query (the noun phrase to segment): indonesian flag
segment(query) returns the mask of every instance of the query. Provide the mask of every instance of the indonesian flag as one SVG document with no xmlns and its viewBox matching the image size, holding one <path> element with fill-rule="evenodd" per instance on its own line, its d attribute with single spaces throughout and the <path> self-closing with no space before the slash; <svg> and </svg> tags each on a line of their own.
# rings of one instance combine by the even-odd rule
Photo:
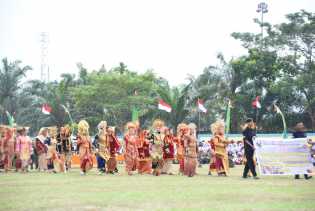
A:
<svg viewBox="0 0 315 211">
<path fill-rule="evenodd" d="M 172 109 L 170 105 L 165 102 L 161 99 L 160 99 L 158 103 L 158 109 L 163 110 L 167 112 L 171 112 Z"/>
<path fill-rule="evenodd" d="M 207 109 L 205 108 L 203 100 L 199 99 L 198 98 L 197 103 L 198 109 L 202 112 L 206 113 L 207 111 Z"/>
<path fill-rule="evenodd" d="M 42 107 L 41 111 L 42 109 L 42 113 L 47 114 L 45 115 L 49 115 L 51 113 L 52 109 L 48 104 L 43 104 Z"/>
<path fill-rule="evenodd" d="M 255 109 L 260 109 L 261 107 L 260 100 L 260 96 L 257 96 L 253 102 L 252 103 L 252 107 L 257 108 Z"/>
</svg>

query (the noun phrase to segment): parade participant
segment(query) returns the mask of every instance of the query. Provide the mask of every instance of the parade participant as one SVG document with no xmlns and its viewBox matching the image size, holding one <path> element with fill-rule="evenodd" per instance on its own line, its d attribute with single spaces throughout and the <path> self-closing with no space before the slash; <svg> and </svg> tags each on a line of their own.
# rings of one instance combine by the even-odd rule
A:
<svg viewBox="0 0 315 211">
<path fill-rule="evenodd" d="M 82 175 L 86 175 L 87 171 L 91 169 L 93 166 L 92 151 L 92 147 L 91 140 L 89 134 L 89 125 L 87 121 L 83 120 L 81 120 L 78 125 L 78 129 L 77 144 L 79 150 L 80 166 L 81 171 L 80 174 Z"/>
<path fill-rule="evenodd" d="M 152 172 L 152 162 L 150 152 L 150 141 L 148 140 L 149 132 L 148 130 L 143 130 L 140 134 L 140 136 L 137 143 L 138 155 L 138 162 L 137 167 L 139 175 L 140 174 L 151 174 Z"/>
<path fill-rule="evenodd" d="M 150 152 L 152 160 L 153 175 L 158 176 L 160 175 L 164 164 L 163 159 L 163 155 L 164 139 L 165 135 L 163 130 L 164 126 L 164 122 L 162 120 L 158 119 L 156 121 L 155 119 L 152 125 L 152 130 L 150 136 L 149 134 L 151 145 L 151 150 Z"/>
<path fill-rule="evenodd" d="M 15 154 L 15 144 L 14 129 L 10 127 L 6 127 L 5 125 L 4 134 L 4 135 L 2 139 L 1 147 L 3 156 L 2 161 L 3 159 L 4 168 L 5 172 L 8 172 L 12 167 L 13 161 Z"/>
<path fill-rule="evenodd" d="M 185 135 L 188 131 L 188 127 L 187 124 L 184 123 L 180 123 L 177 127 L 177 136 L 175 142 L 176 142 L 177 154 L 177 159 L 179 163 L 179 174 L 184 174 L 184 133 Z"/>
<path fill-rule="evenodd" d="M 47 169 L 47 164 L 46 155 L 48 148 L 45 144 L 45 142 L 48 137 L 48 128 L 41 128 L 38 135 L 35 140 L 35 146 L 36 152 L 38 156 L 38 167 L 39 171 L 46 171 Z"/>
<path fill-rule="evenodd" d="M 296 130 L 293 132 L 293 136 L 294 140 L 296 138 L 307 138 L 306 132 L 305 134 L 306 129 L 303 123 L 301 122 L 297 124 L 294 129 Z M 312 176 L 308 176 L 307 174 L 304 174 L 304 178 L 307 180 L 312 178 Z M 295 179 L 300 179 L 300 175 L 295 175 Z M 310 142 L 309 140 L 308 142 Z"/>
<path fill-rule="evenodd" d="M 172 167 L 172 163 L 174 159 L 174 145 L 173 141 L 174 138 L 169 128 L 165 127 L 164 130 L 165 136 L 163 140 L 163 163 L 162 174 L 166 174 L 173 175 L 173 173 L 171 169 Z"/>
<path fill-rule="evenodd" d="M 212 149 L 214 154 L 214 158 L 210 165 L 210 170 L 212 167 L 214 163 L 214 165 L 218 176 L 227 176 L 229 169 L 228 156 L 226 148 L 229 142 L 225 139 L 224 134 L 224 122 L 220 121 L 218 121 L 212 124 L 211 123 L 212 138 L 210 142 L 211 142 Z"/>
<path fill-rule="evenodd" d="M 32 141 L 28 135 L 27 137 L 27 129 L 24 127 L 19 127 L 21 128 L 17 128 L 16 147 L 16 153 L 18 158 L 21 159 L 21 166 L 22 172 L 26 172 L 28 171 L 28 167 L 29 165 L 32 152 Z"/>
<path fill-rule="evenodd" d="M 107 162 L 107 172 L 111 174 L 114 174 L 115 170 L 117 169 L 117 165 L 116 154 L 120 147 L 120 143 L 119 143 L 118 139 L 115 134 L 115 128 L 113 127 L 108 127 L 107 131 L 108 149 L 107 149 L 109 153 L 110 156 Z"/>
<path fill-rule="evenodd" d="M 187 130 L 187 132 L 183 134 L 184 142 L 184 174 L 188 176 L 188 177 L 192 177 L 196 174 L 197 160 L 198 149 L 196 135 L 196 125 L 192 123 L 188 125 L 189 130 Z"/>
<path fill-rule="evenodd" d="M 246 159 L 245 165 L 243 173 L 243 178 L 247 178 L 248 177 L 249 169 L 254 179 L 260 179 L 257 177 L 256 168 L 255 170 L 254 152 L 255 150 L 253 140 L 255 138 L 256 134 L 256 126 L 253 120 L 254 119 L 248 118 L 250 119 L 247 119 L 245 124 L 243 128 L 243 132 L 242 133 L 244 137 L 243 136 L 244 146 L 244 155 Z"/>
<path fill-rule="evenodd" d="M 99 174 L 106 173 L 106 163 L 109 159 L 110 158 L 109 145 L 107 133 L 107 122 L 105 121 L 101 121 L 98 125 L 98 133 L 94 141 L 94 145 L 96 149 L 97 167 L 98 165 Z"/>
<path fill-rule="evenodd" d="M 126 125 L 127 132 L 124 137 L 124 147 L 125 151 L 124 155 L 126 167 L 126 173 L 127 171 L 128 175 L 132 175 L 133 174 L 132 172 L 136 170 L 138 157 L 138 153 L 136 143 L 137 143 L 139 138 L 137 135 L 136 126 L 134 123 L 130 122 Z"/>
<path fill-rule="evenodd" d="M 58 135 L 57 136 L 57 151 L 60 156 L 61 160 L 63 160 L 65 163 L 66 171 L 68 171 L 71 167 L 72 149 L 71 134 L 71 130 L 70 126 L 66 125 L 66 126 L 60 128 L 60 131 Z"/>
<path fill-rule="evenodd" d="M 57 143 L 57 135 L 58 135 L 57 131 L 57 127 L 50 127 L 48 128 L 49 132 L 49 141 L 46 142 L 50 145 L 48 145 L 47 156 L 48 171 L 51 173 L 51 172 L 56 173 L 61 172 L 65 172 L 65 161 L 57 151 L 58 148 Z"/>
</svg>

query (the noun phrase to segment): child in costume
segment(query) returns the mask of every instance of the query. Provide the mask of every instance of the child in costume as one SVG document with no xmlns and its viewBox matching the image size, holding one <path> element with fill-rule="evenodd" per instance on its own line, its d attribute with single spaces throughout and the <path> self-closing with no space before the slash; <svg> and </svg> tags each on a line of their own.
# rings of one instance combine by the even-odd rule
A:
<svg viewBox="0 0 315 211">
<path fill-rule="evenodd" d="M 211 160 L 210 167 L 210 171 L 212 171 L 215 169 L 216 173 L 217 171 L 218 176 L 227 176 L 229 169 L 228 156 L 226 148 L 229 143 L 227 139 L 225 139 L 224 134 L 224 122 L 222 121 L 218 121 L 212 124 L 211 123 L 212 138 L 210 142 L 212 152 L 214 155 Z"/>
<path fill-rule="evenodd" d="M 164 128 L 164 123 L 162 120 L 158 119 L 153 122 L 151 136 L 150 135 L 151 145 L 151 152 L 150 152 L 152 160 L 153 175 L 158 176 L 160 175 L 163 167 L 164 162 L 163 161 L 163 155 L 164 139 L 165 135 L 163 130 Z"/>
<path fill-rule="evenodd" d="M 49 146 L 45 145 L 45 141 L 47 143 L 46 139 L 48 139 L 48 128 L 41 128 L 38 135 L 35 140 L 35 146 L 36 152 L 38 156 L 38 170 L 41 171 L 46 171 L 47 169 L 47 161 L 46 159 L 48 147 Z"/>
<path fill-rule="evenodd" d="M 95 137 L 94 141 L 94 145 L 96 149 L 96 155 L 99 174 L 105 173 L 106 171 L 106 163 L 109 159 L 110 158 L 110 154 L 108 148 L 109 148 L 109 144 L 107 134 L 107 122 L 105 121 L 101 121 L 98 125 L 98 133 Z"/>
<path fill-rule="evenodd" d="M 78 125 L 78 129 L 77 146 L 78 144 L 80 163 L 81 175 L 86 175 L 87 171 L 91 169 L 93 166 L 92 151 L 92 147 L 91 140 L 89 134 L 89 125 L 86 120 L 81 120 Z"/>
<path fill-rule="evenodd" d="M 66 126 L 60 128 L 60 131 L 58 135 L 57 136 L 57 151 L 60 156 L 61 160 L 63 160 L 65 164 L 66 170 L 66 171 L 70 170 L 71 166 L 72 150 L 71 131 L 71 130 L 70 126 L 66 125 Z"/>
<path fill-rule="evenodd" d="M 187 124 L 183 123 L 180 123 L 177 127 L 177 136 L 175 140 L 177 152 L 176 156 L 179 163 L 179 174 L 184 174 L 184 135 L 188 133 L 188 128 Z"/>
<path fill-rule="evenodd" d="M 28 135 L 27 137 L 27 129 L 24 127 L 20 127 L 22 128 L 17 128 L 16 147 L 16 153 L 18 158 L 21 159 L 21 166 L 22 172 L 27 172 L 31 157 L 33 147 L 32 146 L 32 141 Z"/>
<path fill-rule="evenodd" d="M 124 141 L 125 147 L 124 146 L 125 151 L 124 158 L 125 156 L 126 169 L 126 173 L 127 171 L 128 175 L 132 175 L 133 174 L 132 172 L 136 170 L 138 158 L 138 152 L 136 144 L 138 141 L 139 137 L 138 137 L 135 124 L 131 122 L 130 122 L 126 124 L 127 132 L 124 137 Z"/>
<path fill-rule="evenodd" d="M 108 140 L 107 150 L 109 153 L 109 158 L 107 162 L 107 172 L 113 175 L 117 168 L 117 165 L 116 154 L 120 147 L 120 143 L 119 143 L 118 139 L 115 134 L 115 128 L 113 127 L 108 127 L 107 132 L 107 142 Z"/>
<path fill-rule="evenodd" d="M 2 155 L 2 159 L 4 167 L 5 172 L 8 172 L 12 167 L 13 161 L 15 154 L 15 144 L 14 129 L 10 127 L 5 126 L 3 133 L 4 134 L 2 140 L 1 147 Z"/>
<path fill-rule="evenodd" d="M 185 133 L 183 137 L 184 139 L 184 174 L 188 176 L 189 177 L 193 177 L 196 173 L 197 161 L 198 149 L 196 135 L 195 137 L 196 125 L 192 123 L 188 125 L 188 128 L 187 133 Z"/>
<path fill-rule="evenodd" d="M 165 127 L 164 130 L 165 136 L 163 142 L 163 162 L 164 162 L 162 170 L 162 174 L 166 174 L 173 175 L 172 169 L 172 163 L 174 159 L 174 138 L 169 128 Z"/>
<path fill-rule="evenodd" d="M 150 142 L 148 139 L 149 131 L 147 130 L 142 130 L 144 131 L 140 132 L 140 136 L 137 143 L 138 155 L 139 155 L 138 160 L 138 167 L 137 165 L 138 173 L 141 174 L 151 174 L 152 172 L 152 162 L 150 152 Z"/>
</svg>

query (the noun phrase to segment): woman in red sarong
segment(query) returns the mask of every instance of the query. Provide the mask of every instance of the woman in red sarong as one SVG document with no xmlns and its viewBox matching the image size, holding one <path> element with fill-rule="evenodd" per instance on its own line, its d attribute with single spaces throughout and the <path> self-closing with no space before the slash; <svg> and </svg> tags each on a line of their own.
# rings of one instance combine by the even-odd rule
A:
<svg viewBox="0 0 315 211">
<path fill-rule="evenodd" d="M 86 175 L 87 171 L 91 169 L 93 166 L 92 151 L 92 147 L 91 140 L 89 134 L 89 125 L 85 120 L 81 120 L 78 125 L 78 130 L 77 145 L 79 149 L 80 166 L 81 170 L 81 175 Z"/>
<path fill-rule="evenodd" d="M 120 143 L 119 143 L 118 139 L 115 134 L 115 128 L 113 127 L 109 127 L 107 130 L 107 131 L 108 151 L 110 155 L 110 156 L 107 162 L 107 172 L 111 174 L 114 174 L 115 170 L 117 166 L 116 154 L 120 147 Z"/>
<path fill-rule="evenodd" d="M 165 127 L 164 130 L 165 136 L 163 142 L 163 158 L 164 162 L 162 170 L 162 174 L 166 174 L 173 175 L 172 168 L 172 163 L 174 159 L 174 138 L 169 128 Z"/>
<path fill-rule="evenodd" d="M 177 159 L 179 163 L 179 174 L 184 174 L 184 136 L 187 132 L 188 133 L 189 128 L 188 128 L 187 124 L 183 123 L 182 123 L 178 125 L 177 130 L 176 144 L 177 152 Z"/>
<path fill-rule="evenodd" d="M 152 172 L 152 162 L 150 152 L 150 142 L 147 138 L 149 134 L 149 131 L 147 130 L 142 130 L 144 131 L 140 132 L 140 136 L 137 143 L 138 155 L 138 162 L 137 167 L 139 175 L 140 174 L 151 174 Z"/>
<path fill-rule="evenodd" d="M 128 175 L 132 175 L 132 172 L 136 170 L 138 157 L 138 152 L 136 144 L 139 138 L 137 135 L 136 129 L 136 125 L 134 123 L 130 122 L 129 122 L 126 127 L 128 131 L 124 137 L 125 151 L 124 157 L 126 166 L 125 167 L 128 174 Z"/>
</svg>

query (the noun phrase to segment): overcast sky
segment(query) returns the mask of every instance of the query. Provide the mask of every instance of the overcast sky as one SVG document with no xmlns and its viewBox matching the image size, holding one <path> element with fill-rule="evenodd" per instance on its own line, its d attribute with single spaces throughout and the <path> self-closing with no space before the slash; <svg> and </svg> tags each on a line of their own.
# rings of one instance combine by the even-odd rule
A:
<svg viewBox="0 0 315 211">
<path fill-rule="evenodd" d="M 233 32 L 250 32 L 259 33 L 260 29 L 252 20 L 261 16 L 256 11 L 259 1 L 251 0 L 113 0 L 0 0 L 0 58 L 6 57 L 10 60 L 22 60 L 24 64 L 30 65 L 34 68 L 28 75 L 28 79 L 40 79 L 40 33 L 45 31 L 49 33 L 48 59 L 52 79 L 59 79 L 60 74 L 65 72 L 77 73 L 76 63 L 81 62 L 89 69 L 99 69 L 103 63 L 108 70 L 123 61 L 131 70 L 142 72 L 148 69 L 153 69 L 159 75 L 168 79 L 173 86 L 184 82 L 187 74 L 199 75 L 207 65 L 217 65 L 216 54 L 221 52 L 228 58 L 235 57 L 245 53 L 239 43 L 229 36 Z M 268 0 L 269 11 L 265 16 L 265 20 L 274 24 L 285 21 L 285 14 L 305 9 L 315 13 L 315 0 Z"/>
</svg>

